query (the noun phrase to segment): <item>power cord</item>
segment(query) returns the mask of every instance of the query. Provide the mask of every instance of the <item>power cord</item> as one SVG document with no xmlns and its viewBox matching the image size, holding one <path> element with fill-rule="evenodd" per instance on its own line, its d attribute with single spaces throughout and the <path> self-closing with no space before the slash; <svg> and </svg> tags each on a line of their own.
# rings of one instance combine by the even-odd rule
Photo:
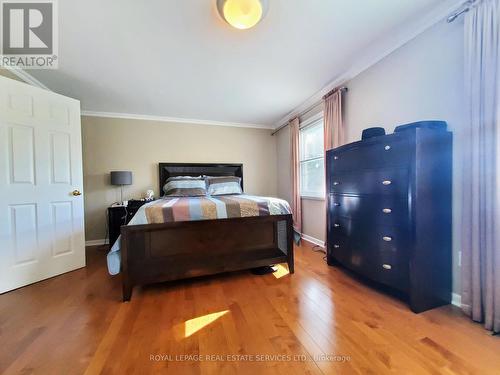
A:
<svg viewBox="0 0 500 375">
<path fill-rule="evenodd" d="M 315 252 L 321 252 L 326 254 L 326 250 L 321 246 L 317 245 L 314 245 L 312 249 Z"/>
<path fill-rule="evenodd" d="M 318 245 L 314 245 L 312 249 L 313 252 L 320 252 L 325 254 L 322 258 L 323 258 L 324 261 L 326 261 L 326 255 L 326 251 L 323 247 Z"/>
</svg>

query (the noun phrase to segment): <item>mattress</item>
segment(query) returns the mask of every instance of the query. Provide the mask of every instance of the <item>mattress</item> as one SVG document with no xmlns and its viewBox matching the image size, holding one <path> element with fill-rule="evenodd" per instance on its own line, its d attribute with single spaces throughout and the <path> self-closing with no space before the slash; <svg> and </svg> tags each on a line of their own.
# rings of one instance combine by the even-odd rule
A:
<svg viewBox="0 0 500 375">
<path fill-rule="evenodd" d="M 129 225 L 157 224 L 162 223 L 220 219 L 244 217 L 252 217 L 290 214 L 291 210 L 289 204 L 284 200 L 276 198 L 247 195 L 227 195 L 221 196 L 181 197 L 166 197 L 146 204 L 141 207 L 128 224 Z M 121 260 L 120 253 L 120 237 L 119 237 L 108 254 L 107 259 L 108 270 L 111 275 L 117 275 L 120 271 Z"/>
</svg>

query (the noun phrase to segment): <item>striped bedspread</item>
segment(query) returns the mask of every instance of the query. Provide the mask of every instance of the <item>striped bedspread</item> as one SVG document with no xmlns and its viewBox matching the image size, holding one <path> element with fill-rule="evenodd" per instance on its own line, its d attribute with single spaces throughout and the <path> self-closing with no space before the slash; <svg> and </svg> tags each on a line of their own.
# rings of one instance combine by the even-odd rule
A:
<svg viewBox="0 0 500 375">
<path fill-rule="evenodd" d="M 128 225 L 136 225 L 166 223 L 172 222 L 206 220 L 255 216 L 261 216 L 291 214 L 291 209 L 287 201 L 276 198 L 265 197 L 246 195 L 227 195 L 223 196 L 176 197 L 168 197 L 143 205 L 131 220 Z M 112 275 L 120 273 L 120 238 L 117 239 L 107 256 L 108 271 Z"/>
<path fill-rule="evenodd" d="M 150 204 L 145 207 L 145 212 L 148 223 L 164 223 L 180 221 L 208 220 L 213 219 L 276 215 L 291 213 L 290 207 L 287 202 L 276 198 L 270 198 L 246 195 L 227 195 L 225 196 L 179 197 L 164 198 Z"/>
</svg>

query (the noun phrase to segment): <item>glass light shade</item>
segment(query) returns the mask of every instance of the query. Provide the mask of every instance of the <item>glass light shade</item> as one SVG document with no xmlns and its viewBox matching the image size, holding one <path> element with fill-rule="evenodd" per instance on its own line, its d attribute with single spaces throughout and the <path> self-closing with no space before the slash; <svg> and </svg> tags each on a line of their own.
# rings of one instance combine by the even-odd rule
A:
<svg viewBox="0 0 500 375">
<path fill-rule="evenodd" d="M 222 16 L 230 25 L 238 29 L 248 29 L 256 25 L 262 18 L 264 11 L 261 0 L 225 0 L 222 7 Z"/>
</svg>

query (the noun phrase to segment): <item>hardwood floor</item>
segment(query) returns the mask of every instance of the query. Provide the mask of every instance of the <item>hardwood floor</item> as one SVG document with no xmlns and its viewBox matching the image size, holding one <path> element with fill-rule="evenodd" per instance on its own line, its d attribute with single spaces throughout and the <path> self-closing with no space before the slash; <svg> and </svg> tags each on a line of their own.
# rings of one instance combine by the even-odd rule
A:
<svg viewBox="0 0 500 375">
<path fill-rule="evenodd" d="M 341 269 L 328 267 L 322 259 L 323 255 L 304 245 L 296 250 L 295 275 L 287 275 L 284 266 L 280 270 L 281 278 L 272 275 L 258 276 L 244 272 L 137 288 L 130 303 L 121 303 L 120 277 L 109 277 L 105 265 L 105 249 L 87 248 L 88 260 L 86 268 L 29 286 L 0 296 L 0 374 L 213 374 L 440 374 L 500 374 L 500 338 L 491 336 L 480 325 L 470 322 L 456 307 L 448 306 L 416 315 L 402 302 L 358 281 Z"/>
</svg>

